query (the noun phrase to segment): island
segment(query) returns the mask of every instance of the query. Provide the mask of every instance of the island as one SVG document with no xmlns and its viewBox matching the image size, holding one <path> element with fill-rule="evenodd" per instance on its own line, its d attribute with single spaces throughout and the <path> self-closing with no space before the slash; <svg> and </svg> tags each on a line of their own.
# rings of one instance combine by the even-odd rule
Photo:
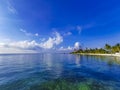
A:
<svg viewBox="0 0 120 90">
<path fill-rule="evenodd" d="M 89 48 L 81 49 L 83 48 L 75 49 L 74 50 L 74 51 L 69 54 L 74 54 L 87 55 L 96 55 L 109 56 L 119 56 L 120 58 L 120 43 L 118 43 L 114 45 L 113 46 L 108 44 L 105 44 L 103 48 Z"/>
</svg>

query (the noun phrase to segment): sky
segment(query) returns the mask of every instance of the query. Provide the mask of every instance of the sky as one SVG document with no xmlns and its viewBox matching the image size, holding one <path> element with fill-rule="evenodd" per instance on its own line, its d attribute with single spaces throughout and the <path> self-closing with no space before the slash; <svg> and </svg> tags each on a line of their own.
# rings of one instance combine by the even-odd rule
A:
<svg viewBox="0 0 120 90">
<path fill-rule="evenodd" d="M 99 48 L 103 47 L 107 43 L 113 45 L 117 43 L 120 43 L 120 0 L 0 0 L 0 53 L 29 53 L 49 51 L 69 51 L 79 47 L 80 46 L 82 46 L 82 48 Z"/>
</svg>

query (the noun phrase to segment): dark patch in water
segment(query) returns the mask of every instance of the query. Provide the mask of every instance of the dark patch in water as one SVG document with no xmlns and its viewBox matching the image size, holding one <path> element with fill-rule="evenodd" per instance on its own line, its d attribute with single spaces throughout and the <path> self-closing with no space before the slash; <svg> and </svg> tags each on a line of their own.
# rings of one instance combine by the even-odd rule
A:
<svg viewBox="0 0 120 90">
<path fill-rule="evenodd" d="M 60 79 L 56 79 L 58 80 L 50 81 L 46 82 L 39 85 L 34 85 L 30 87 L 30 90 L 114 90 L 112 88 L 108 87 L 102 83 L 101 83 L 94 81 L 79 82 L 75 83 L 77 82 L 72 83 L 74 82 L 69 82 L 65 80 Z"/>
</svg>

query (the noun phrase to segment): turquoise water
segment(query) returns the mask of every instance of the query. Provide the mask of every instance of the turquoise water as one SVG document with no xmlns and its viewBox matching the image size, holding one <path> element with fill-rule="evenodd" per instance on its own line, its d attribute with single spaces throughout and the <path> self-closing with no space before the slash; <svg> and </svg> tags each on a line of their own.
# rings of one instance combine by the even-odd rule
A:
<svg viewBox="0 0 120 90">
<path fill-rule="evenodd" d="M 85 56 L 66 54 L 8 54 L 6 55 L 0 55 L 0 90 L 120 90 L 120 58 L 116 57 L 95 56 Z"/>
</svg>

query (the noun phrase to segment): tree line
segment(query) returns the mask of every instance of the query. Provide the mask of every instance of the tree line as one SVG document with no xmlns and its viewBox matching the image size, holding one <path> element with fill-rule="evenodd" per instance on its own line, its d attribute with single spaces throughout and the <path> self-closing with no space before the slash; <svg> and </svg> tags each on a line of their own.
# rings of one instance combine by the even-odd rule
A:
<svg viewBox="0 0 120 90">
<path fill-rule="evenodd" d="M 114 45 L 113 46 L 108 44 L 105 44 L 104 48 L 96 48 L 92 49 L 92 48 L 81 49 L 81 47 L 79 50 L 75 50 L 71 53 L 94 53 L 107 54 L 120 53 L 120 43 L 118 43 Z"/>
</svg>

